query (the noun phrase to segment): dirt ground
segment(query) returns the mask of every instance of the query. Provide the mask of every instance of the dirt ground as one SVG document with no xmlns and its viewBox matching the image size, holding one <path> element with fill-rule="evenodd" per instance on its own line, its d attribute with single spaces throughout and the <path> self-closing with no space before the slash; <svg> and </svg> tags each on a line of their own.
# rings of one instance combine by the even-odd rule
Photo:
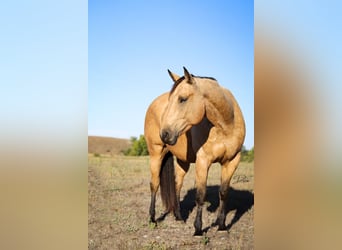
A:
<svg viewBox="0 0 342 250">
<path fill-rule="evenodd" d="M 253 222 L 254 204 L 254 178 L 253 163 L 241 163 L 235 173 L 231 182 L 231 187 L 229 195 L 227 215 L 226 219 L 227 231 L 217 231 L 217 227 L 211 225 L 215 222 L 219 201 L 218 193 L 220 181 L 220 165 L 216 164 L 212 165 L 209 172 L 207 190 L 206 209 L 203 210 L 203 226 L 205 233 L 201 236 L 193 236 L 194 230 L 193 225 L 195 214 L 194 166 L 192 165 L 185 179 L 181 194 L 181 213 L 184 221 L 178 221 L 170 214 L 156 226 L 148 223 L 150 196 L 149 184 L 150 178 L 148 157 L 132 157 L 118 156 L 110 157 L 106 156 L 98 157 L 89 154 L 88 181 L 88 249 L 253 249 L 254 226 Z M 162 214 L 163 210 L 159 194 L 156 205 L 156 213 L 157 217 Z"/>
</svg>

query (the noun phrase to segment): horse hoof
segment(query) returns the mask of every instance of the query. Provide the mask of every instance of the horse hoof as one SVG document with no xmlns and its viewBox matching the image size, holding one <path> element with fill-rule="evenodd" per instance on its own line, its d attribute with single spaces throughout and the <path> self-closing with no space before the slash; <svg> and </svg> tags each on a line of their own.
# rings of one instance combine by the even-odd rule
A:
<svg viewBox="0 0 342 250">
<path fill-rule="evenodd" d="M 178 221 L 182 221 L 183 220 L 182 216 L 178 214 L 179 215 L 175 214 L 175 220 Z"/>
<path fill-rule="evenodd" d="M 196 230 L 194 234 L 194 236 L 202 236 L 203 234 L 202 230 Z"/>
</svg>

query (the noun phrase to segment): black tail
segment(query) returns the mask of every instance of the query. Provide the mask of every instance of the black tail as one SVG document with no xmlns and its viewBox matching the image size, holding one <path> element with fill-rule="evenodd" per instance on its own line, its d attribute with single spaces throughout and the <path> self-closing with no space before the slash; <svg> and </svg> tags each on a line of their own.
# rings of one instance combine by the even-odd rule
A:
<svg viewBox="0 0 342 250">
<path fill-rule="evenodd" d="M 174 161 L 173 156 L 171 152 L 168 152 L 164 157 L 161 168 L 160 175 L 160 184 L 161 198 L 164 205 L 166 209 L 166 212 L 170 212 L 175 211 L 177 202 L 176 194 L 176 190 Z"/>
</svg>

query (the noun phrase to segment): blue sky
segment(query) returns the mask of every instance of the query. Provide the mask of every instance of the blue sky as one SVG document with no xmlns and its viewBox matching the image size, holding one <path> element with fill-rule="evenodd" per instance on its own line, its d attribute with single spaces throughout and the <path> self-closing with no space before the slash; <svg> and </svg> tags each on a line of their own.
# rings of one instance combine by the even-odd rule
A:
<svg viewBox="0 0 342 250">
<path fill-rule="evenodd" d="M 161 94 L 170 90 L 172 82 L 167 73 L 167 68 L 182 76 L 184 66 L 194 75 L 215 77 L 221 85 L 231 90 L 240 104 L 246 121 L 247 129 L 245 145 L 248 149 L 254 146 L 254 1 L 89 1 L 88 32 L 88 81 L 88 131 L 89 135 L 109 136 L 123 138 L 128 138 L 142 134 L 146 109 L 153 99 Z"/>
<path fill-rule="evenodd" d="M 37 0 L 33 1 L 19 1 L 0 2 L 0 24 L 1 28 L 0 43 L 0 100 L 1 104 L 0 115 L 2 121 L 0 126 L 1 148 L 10 148 L 10 144 L 18 147 L 12 152 L 25 151 L 35 151 L 38 155 L 43 155 L 42 150 L 50 152 L 54 149 L 71 151 L 71 149 L 87 147 L 87 89 L 88 80 L 87 75 L 88 62 L 87 57 L 88 46 L 87 5 L 79 1 L 50 1 Z M 49 144 L 50 139 L 54 142 Z"/>
</svg>

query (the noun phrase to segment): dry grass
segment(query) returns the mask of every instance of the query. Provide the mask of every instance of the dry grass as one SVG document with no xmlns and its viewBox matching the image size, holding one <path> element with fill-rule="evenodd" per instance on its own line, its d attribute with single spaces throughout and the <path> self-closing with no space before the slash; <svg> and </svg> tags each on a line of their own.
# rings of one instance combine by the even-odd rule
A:
<svg viewBox="0 0 342 250">
<path fill-rule="evenodd" d="M 123 156 L 105 157 L 94 157 L 90 153 L 89 158 L 88 181 L 88 235 L 89 239 L 88 244 L 89 249 L 218 249 L 253 249 L 253 241 L 254 227 L 253 223 L 254 201 L 253 187 L 254 179 L 253 163 L 241 163 L 233 177 L 231 184 L 232 188 L 230 193 L 226 223 L 229 230 L 224 232 L 218 232 L 216 227 L 211 226 L 216 218 L 218 202 L 218 191 L 220 180 L 220 168 L 219 164 L 214 164 L 209 171 L 206 206 L 203 212 L 203 226 L 207 230 L 203 236 L 197 237 L 192 236 L 193 232 L 193 223 L 195 215 L 194 202 L 194 167 L 192 166 L 185 178 L 181 196 L 181 203 L 182 215 L 186 222 L 178 222 L 170 215 L 156 227 L 148 223 L 148 211 L 150 200 L 149 177 L 149 157 L 127 157 Z M 156 209 L 157 216 L 164 211 L 158 194 Z"/>
</svg>

